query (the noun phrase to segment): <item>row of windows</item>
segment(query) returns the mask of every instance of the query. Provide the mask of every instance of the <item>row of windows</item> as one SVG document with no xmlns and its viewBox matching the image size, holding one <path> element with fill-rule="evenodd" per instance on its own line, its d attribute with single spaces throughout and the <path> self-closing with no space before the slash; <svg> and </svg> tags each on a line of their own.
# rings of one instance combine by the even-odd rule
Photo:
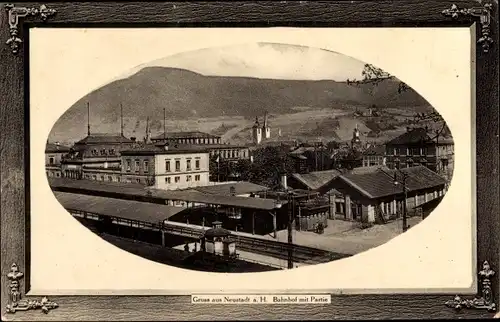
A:
<svg viewBox="0 0 500 322">
<path fill-rule="evenodd" d="M 240 150 L 219 150 L 217 151 L 211 151 L 210 154 L 211 156 L 218 155 L 223 158 L 239 158 L 240 156 Z M 245 150 L 241 151 L 243 157 L 246 157 L 247 154 Z"/>
<path fill-rule="evenodd" d="M 120 182 L 121 180 L 119 176 L 115 177 L 114 177 L 110 175 L 95 175 L 85 174 L 85 179 L 90 179 L 96 181 L 101 181 L 116 182 Z"/>
<path fill-rule="evenodd" d="M 144 174 L 149 172 L 149 161 L 147 160 L 143 160 L 143 166 L 142 166 Z M 139 172 L 141 168 L 141 160 L 135 160 L 134 166 L 135 164 L 134 170 L 135 172 Z M 126 160 L 126 171 L 129 172 L 132 170 L 131 165 L 132 165 L 132 161 L 130 160 Z"/>
<path fill-rule="evenodd" d="M 107 150 L 106 149 L 102 149 L 98 151 L 97 149 L 93 149 L 91 152 L 92 155 L 95 156 L 102 155 L 115 155 L 115 149 L 111 149 Z"/>
<path fill-rule="evenodd" d="M 174 178 L 174 182 L 176 183 L 180 183 L 181 179 L 181 177 L 179 176 L 175 176 Z M 167 184 L 171 184 L 172 182 L 172 177 L 167 177 L 166 176 L 165 181 Z M 192 182 L 193 176 L 191 175 L 187 175 L 186 178 L 186 182 Z M 201 176 L 199 175 L 195 175 L 193 180 L 197 182 L 201 180 Z"/>
<path fill-rule="evenodd" d="M 171 166 L 171 160 L 169 159 L 168 158 L 165 162 L 165 166 L 166 172 L 170 172 L 172 171 Z M 175 172 L 180 172 L 181 170 L 181 160 L 175 160 Z M 192 169 L 192 161 L 191 159 L 187 159 L 186 162 L 186 171 L 191 171 Z M 195 170 L 200 170 L 200 161 L 201 160 L 197 159 L 195 161 Z"/>
</svg>

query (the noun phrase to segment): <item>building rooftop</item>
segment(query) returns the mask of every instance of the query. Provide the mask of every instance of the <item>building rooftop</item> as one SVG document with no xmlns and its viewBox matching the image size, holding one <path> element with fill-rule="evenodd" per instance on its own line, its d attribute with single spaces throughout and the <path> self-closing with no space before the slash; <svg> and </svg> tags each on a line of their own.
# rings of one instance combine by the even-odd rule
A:
<svg viewBox="0 0 500 322">
<path fill-rule="evenodd" d="M 268 188 L 264 186 L 256 184 L 249 182 L 242 181 L 238 182 L 219 184 L 207 186 L 203 186 L 191 188 L 192 189 L 204 193 L 210 194 L 230 196 L 231 194 L 231 189 L 233 186 L 235 195 L 240 195 L 245 194 L 256 193 L 268 190 Z"/>
<path fill-rule="evenodd" d="M 373 171 L 366 173 L 347 173 L 338 177 L 342 180 L 369 198 L 373 199 L 402 193 L 402 188 L 401 184 L 396 185 L 394 182 L 394 174 L 398 171 L 379 169 L 377 171 Z M 421 190 L 445 185 L 446 181 L 440 176 L 426 167 L 424 166 L 417 166 L 398 170 L 409 176 L 406 181 L 407 191 L 409 192 Z M 396 173 L 398 179 L 402 176 L 397 174 Z"/>
<path fill-rule="evenodd" d="M 376 144 L 378 145 L 373 145 L 371 146 L 363 152 L 363 155 L 367 156 L 372 155 L 377 156 L 381 156 L 385 155 L 385 145 L 384 145 Z"/>
<path fill-rule="evenodd" d="M 76 180 L 65 178 L 47 178 L 52 189 L 58 191 L 81 193 L 91 195 L 100 194 L 113 198 L 130 199 L 138 197 L 143 197 L 167 200 L 172 200 L 185 201 L 206 204 L 212 204 L 254 209 L 271 210 L 276 208 L 276 201 L 272 199 L 246 197 L 214 195 L 193 190 L 176 190 L 148 189 L 141 184 L 133 183 L 103 182 L 88 180 Z"/>
<path fill-rule="evenodd" d="M 80 194 L 54 191 L 55 197 L 65 209 L 74 210 L 114 217 L 144 222 L 152 224 L 159 224 L 165 220 L 184 210 L 184 208 L 152 203 L 110 198 Z"/>
<path fill-rule="evenodd" d="M 194 153 L 204 153 L 208 152 L 207 146 L 203 145 L 176 144 L 165 145 L 148 144 L 141 143 L 139 144 L 133 145 L 126 149 L 120 152 L 123 155 L 142 155 L 165 154 L 171 154 Z"/>
<path fill-rule="evenodd" d="M 406 132 L 395 138 L 387 142 L 386 145 L 404 145 L 422 143 L 428 143 L 449 144 L 453 144 L 453 139 L 448 136 L 444 136 L 442 133 L 438 135 L 434 134 L 429 135 L 430 131 L 426 128 L 413 128 L 415 129 L 410 129 Z"/>
<path fill-rule="evenodd" d="M 333 169 L 335 170 L 320 171 L 312 172 L 304 174 L 294 173 L 291 176 L 303 184 L 310 189 L 315 190 L 319 189 L 337 177 L 342 174 L 341 171 Z"/>
<path fill-rule="evenodd" d="M 70 151 L 70 148 L 66 146 L 60 145 L 60 144 L 56 142 L 57 143 L 48 143 L 46 144 L 45 153 L 66 153 Z"/>
<path fill-rule="evenodd" d="M 81 140 L 75 143 L 75 144 L 79 145 L 80 144 L 100 144 L 111 143 L 115 144 L 120 143 L 133 143 L 132 139 L 127 138 L 121 134 L 98 133 L 96 133 L 87 136 Z"/>
<path fill-rule="evenodd" d="M 160 134 L 151 138 L 154 140 L 161 140 L 165 138 L 169 139 L 192 138 L 213 138 L 220 139 L 220 136 L 214 135 L 208 133 L 197 131 L 188 131 L 184 132 L 180 131 L 182 132 L 163 132 Z"/>
</svg>

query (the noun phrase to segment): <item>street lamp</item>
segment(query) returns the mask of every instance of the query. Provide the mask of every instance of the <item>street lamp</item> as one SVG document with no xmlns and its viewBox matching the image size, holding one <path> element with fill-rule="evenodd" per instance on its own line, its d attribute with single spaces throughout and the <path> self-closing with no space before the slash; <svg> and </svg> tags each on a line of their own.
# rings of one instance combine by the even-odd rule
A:
<svg viewBox="0 0 500 322">
<path fill-rule="evenodd" d="M 394 175 L 394 183 L 395 185 L 402 184 L 402 186 L 404 194 L 403 209 L 403 232 L 406 232 L 408 227 L 407 226 L 407 208 L 406 204 L 407 200 L 407 194 L 406 181 L 409 175 L 403 172 L 399 172 L 402 174 L 402 181 L 398 180 L 397 176 L 397 172 L 395 172 Z"/>
</svg>

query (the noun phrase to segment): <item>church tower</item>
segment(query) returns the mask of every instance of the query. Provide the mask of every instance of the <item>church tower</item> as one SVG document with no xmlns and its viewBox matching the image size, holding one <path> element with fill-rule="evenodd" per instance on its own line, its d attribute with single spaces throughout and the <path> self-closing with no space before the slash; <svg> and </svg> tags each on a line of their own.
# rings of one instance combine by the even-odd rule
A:
<svg viewBox="0 0 500 322">
<path fill-rule="evenodd" d="M 268 122 L 268 118 L 267 111 L 264 116 L 264 121 L 262 129 L 263 134 L 264 138 L 265 139 L 269 139 L 271 135 L 270 134 L 270 128 Z"/>
<path fill-rule="evenodd" d="M 256 145 L 261 143 L 262 139 L 262 129 L 260 126 L 258 119 L 258 117 L 257 116 L 254 124 L 252 128 L 252 133 L 253 143 L 256 144 Z"/>
<path fill-rule="evenodd" d="M 356 126 L 353 132 L 351 143 L 352 147 L 359 147 L 361 143 L 360 134 L 357 123 Z"/>
</svg>

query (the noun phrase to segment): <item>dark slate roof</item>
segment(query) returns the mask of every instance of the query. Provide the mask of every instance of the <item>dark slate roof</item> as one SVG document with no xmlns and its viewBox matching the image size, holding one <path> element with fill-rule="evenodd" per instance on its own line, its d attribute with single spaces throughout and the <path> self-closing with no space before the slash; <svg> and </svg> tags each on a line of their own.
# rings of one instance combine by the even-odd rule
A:
<svg viewBox="0 0 500 322">
<path fill-rule="evenodd" d="M 363 152 L 363 155 L 370 155 L 381 156 L 385 155 L 385 146 L 383 145 L 374 145 L 370 147 Z"/>
<path fill-rule="evenodd" d="M 205 237 L 225 237 L 231 235 L 231 232 L 225 229 L 220 227 L 215 227 L 217 228 L 212 228 L 206 231 L 204 234 Z"/>
<path fill-rule="evenodd" d="M 65 153 L 70 151 L 70 148 L 66 146 L 61 145 L 56 143 L 47 143 L 45 150 L 45 153 Z"/>
<path fill-rule="evenodd" d="M 164 132 L 152 138 L 152 139 L 156 140 L 160 140 L 165 138 L 169 139 L 188 138 L 220 138 L 220 136 L 213 135 L 208 133 L 197 131 L 188 131 L 184 132 L 168 132 L 164 133 Z"/>
<path fill-rule="evenodd" d="M 111 143 L 115 144 L 120 143 L 130 143 L 134 142 L 130 139 L 120 134 L 95 133 L 97 134 L 92 134 L 77 142 L 76 144 L 96 144 Z"/>
<path fill-rule="evenodd" d="M 209 204 L 231 206 L 244 208 L 268 210 L 272 210 L 276 208 L 276 201 L 273 199 L 246 197 L 213 195 L 193 190 L 174 190 L 152 189 L 146 189 L 143 185 L 135 183 L 113 182 L 104 182 L 88 180 L 76 180 L 65 178 L 48 178 L 50 186 L 53 190 L 60 191 L 84 193 L 85 194 L 105 193 L 113 195 L 119 198 L 132 197 L 136 196 L 157 198 L 167 200 L 175 200 Z"/>
<path fill-rule="evenodd" d="M 188 153 L 203 153 L 208 152 L 208 147 L 204 145 L 191 145 L 183 144 L 167 145 L 168 149 L 164 145 L 146 144 L 142 143 L 138 143 L 129 147 L 121 152 L 122 155 L 144 155 L 165 154 Z"/>
<path fill-rule="evenodd" d="M 120 218 L 139 221 L 154 224 L 158 224 L 178 213 L 185 209 L 185 208 L 171 206 L 159 204 L 126 200 L 79 194 L 54 191 L 54 195 L 65 209 L 74 210 Z"/>
<path fill-rule="evenodd" d="M 292 174 L 292 178 L 293 177 L 300 182 L 305 185 L 308 189 L 315 190 L 319 189 L 330 182 L 342 173 L 338 170 L 328 170 L 326 171 L 319 171 L 302 174 L 296 173 Z"/>
<path fill-rule="evenodd" d="M 369 198 L 373 199 L 402 193 L 402 189 L 401 185 L 395 185 L 393 181 L 395 170 L 379 170 L 361 174 L 351 173 L 342 174 L 339 178 Z M 446 182 L 442 177 L 424 166 L 417 166 L 401 169 L 400 171 L 409 175 L 409 176 L 406 182 L 407 186 L 407 191 L 411 192 L 435 187 L 444 186 Z"/>
<path fill-rule="evenodd" d="M 250 182 L 240 181 L 241 182 L 227 183 L 207 186 L 203 186 L 191 188 L 192 189 L 201 192 L 209 194 L 222 195 L 229 196 L 231 192 L 230 191 L 231 187 L 234 187 L 235 194 L 237 195 L 260 192 L 268 190 L 268 188 L 264 186 L 256 184 Z"/>
<path fill-rule="evenodd" d="M 386 144 L 389 145 L 403 145 L 419 143 L 430 142 L 432 141 L 429 135 L 428 136 L 428 131 L 424 128 L 414 128 L 387 142 Z"/>
</svg>

